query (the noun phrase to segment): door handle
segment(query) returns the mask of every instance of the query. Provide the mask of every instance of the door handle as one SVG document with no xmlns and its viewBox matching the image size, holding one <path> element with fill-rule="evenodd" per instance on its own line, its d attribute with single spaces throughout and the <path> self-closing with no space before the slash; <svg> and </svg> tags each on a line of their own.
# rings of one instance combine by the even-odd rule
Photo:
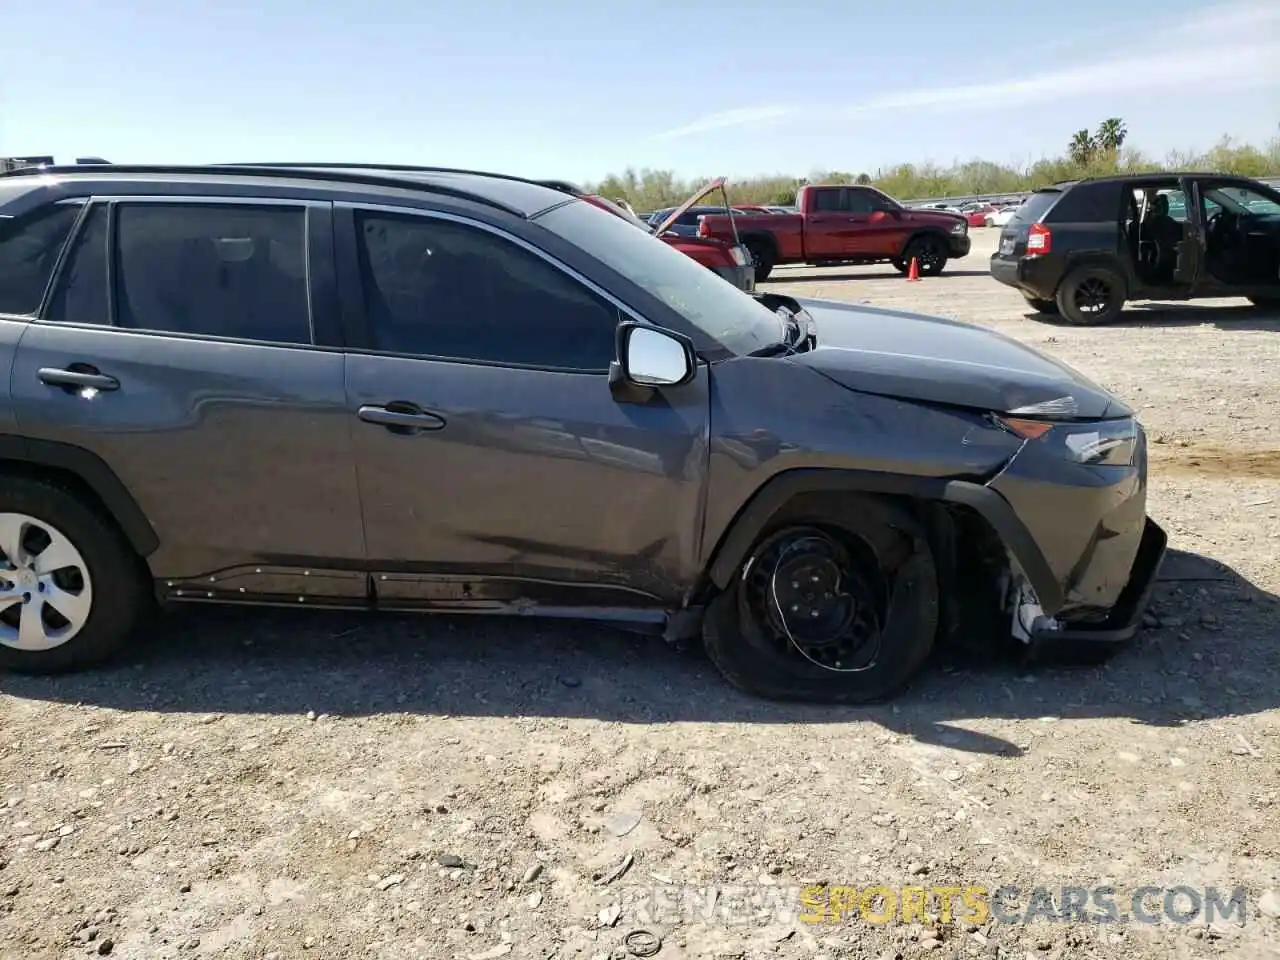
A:
<svg viewBox="0 0 1280 960">
<path fill-rule="evenodd" d="M 120 385 L 116 378 L 100 373 L 93 369 L 83 370 L 52 368 L 40 368 L 36 374 L 42 383 L 53 386 L 92 388 L 102 391 L 116 391 Z"/>
<path fill-rule="evenodd" d="M 397 432 L 413 432 L 421 430 L 437 430 L 445 427 L 445 419 L 424 411 L 411 404 L 397 402 L 386 406 L 363 405 L 358 408 L 357 415 L 364 422 L 384 426 Z"/>
</svg>

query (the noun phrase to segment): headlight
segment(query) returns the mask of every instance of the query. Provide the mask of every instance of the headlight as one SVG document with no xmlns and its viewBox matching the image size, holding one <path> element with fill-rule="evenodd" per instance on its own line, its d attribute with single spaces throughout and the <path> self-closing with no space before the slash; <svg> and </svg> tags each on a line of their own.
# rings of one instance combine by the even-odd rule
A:
<svg viewBox="0 0 1280 960">
<path fill-rule="evenodd" d="M 731 247 L 731 256 L 737 266 L 746 266 L 751 260 L 749 253 L 744 247 L 738 246 Z"/>
<path fill-rule="evenodd" d="M 967 221 L 961 221 L 952 227 L 950 232 L 955 235 L 962 235 L 967 233 L 967 228 L 968 226 Z"/>
<path fill-rule="evenodd" d="M 1072 462 L 1090 465 L 1129 466 L 1133 464 L 1138 438 L 1138 426 L 1132 418 L 1113 420 L 1057 423 L 1006 416 L 997 416 L 996 420 L 1003 427 L 1023 439 L 1041 444 L 1050 452 Z"/>
</svg>

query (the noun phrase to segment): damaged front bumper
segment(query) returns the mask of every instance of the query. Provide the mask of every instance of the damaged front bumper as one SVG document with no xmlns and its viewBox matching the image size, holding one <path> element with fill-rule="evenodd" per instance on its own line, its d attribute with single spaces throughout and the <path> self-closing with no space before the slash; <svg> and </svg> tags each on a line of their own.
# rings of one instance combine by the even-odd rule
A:
<svg viewBox="0 0 1280 960">
<path fill-rule="evenodd" d="M 1086 621 L 1061 620 L 1046 615 L 1028 581 L 1023 577 L 1016 577 L 1012 586 L 1013 630 L 1015 637 L 1030 647 L 1038 648 L 1088 644 L 1121 644 L 1130 641 L 1141 628 L 1167 546 L 1167 533 L 1150 518 L 1146 518 L 1138 548 L 1127 580 L 1114 605 L 1100 617 Z"/>
</svg>

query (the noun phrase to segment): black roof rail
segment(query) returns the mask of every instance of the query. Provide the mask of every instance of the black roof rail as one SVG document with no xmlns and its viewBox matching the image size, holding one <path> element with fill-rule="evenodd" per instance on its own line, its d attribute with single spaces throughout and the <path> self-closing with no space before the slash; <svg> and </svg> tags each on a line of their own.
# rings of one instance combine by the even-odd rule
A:
<svg viewBox="0 0 1280 960">
<path fill-rule="evenodd" d="M 527 178 L 509 174 L 463 168 L 456 168 L 432 165 L 358 162 L 348 163 L 333 161 L 314 162 L 265 162 L 239 161 L 211 165 L 218 167 L 256 167 L 274 169 L 317 169 L 321 170 L 336 169 L 453 174 L 470 175 L 525 183 L 557 189 L 564 187 L 578 189 L 571 184 L 561 180 Z"/>
<path fill-rule="evenodd" d="M 435 193 L 479 203 L 522 217 L 524 213 L 518 208 L 474 192 L 439 183 L 394 176 L 396 172 L 445 172 L 520 181 L 538 185 L 537 181 L 522 181 L 522 178 L 442 168 L 408 167 L 389 167 L 385 165 L 363 164 L 355 167 L 339 164 L 325 164 L 315 167 L 298 164 L 235 164 L 175 165 L 145 164 L 106 164 L 108 172 L 123 174 L 235 175 L 317 180 L 338 183 L 352 183 Z M 21 168 L 0 172 L 0 178 L 70 174 L 84 174 L 98 165 L 55 165 L 51 166 Z M 377 176 L 377 171 L 384 171 L 387 175 Z"/>
</svg>

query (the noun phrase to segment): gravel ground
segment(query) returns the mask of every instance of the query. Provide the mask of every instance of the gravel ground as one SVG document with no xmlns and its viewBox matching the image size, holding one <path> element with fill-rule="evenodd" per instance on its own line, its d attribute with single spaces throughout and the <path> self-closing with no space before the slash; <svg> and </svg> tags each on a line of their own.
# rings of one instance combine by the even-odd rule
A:
<svg viewBox="0 0 1280 960">
<path fill-rule="evenodd" d="M 1104 668 L 1019 670 L 1009 664 L 943 660 L 894 704 L 862 711 L 770 705 L 735 694 L 702 658 L 596 626 L 193 609 L 173 613 L 138 654 L 111 670 L 58 679 L 0 678 L 0 957 L 451 958 L 599 958 L 646 955 L 639 928 L 660 937 L 657 958 L 1154 958 L 1280 957 L 1280 788 L 1280 448 L 1266 426 L 1280 405 L 1280 319 L 1239 305 L 1133 306 L 1114 328 L 1078 330 L 1028 318 L 1020 297 L 985 275 L 993 231 L 975 231 L 975 252 L 942 276 L 911 285 L 886 268 L 781 269 L 769 286 L 780 291 L 900 306 L 985 324 L 1061 356 L 1137 405 L 1152 436 L 1152 513 L 1170 531 L 1172 548 L 1149 625 L 1137 644 Z M 979 918 L 880 924 L 855 916 L 815 925 L 796 913 L 795 886 L 1019 885 L 1011 909 L 1026 912 L 1033 887 L 1113 885 L 1122 914 L 1140 886 L 1245 889 L 1247 915 L 1182 923 L 994 922 Z"/>
</svg>

